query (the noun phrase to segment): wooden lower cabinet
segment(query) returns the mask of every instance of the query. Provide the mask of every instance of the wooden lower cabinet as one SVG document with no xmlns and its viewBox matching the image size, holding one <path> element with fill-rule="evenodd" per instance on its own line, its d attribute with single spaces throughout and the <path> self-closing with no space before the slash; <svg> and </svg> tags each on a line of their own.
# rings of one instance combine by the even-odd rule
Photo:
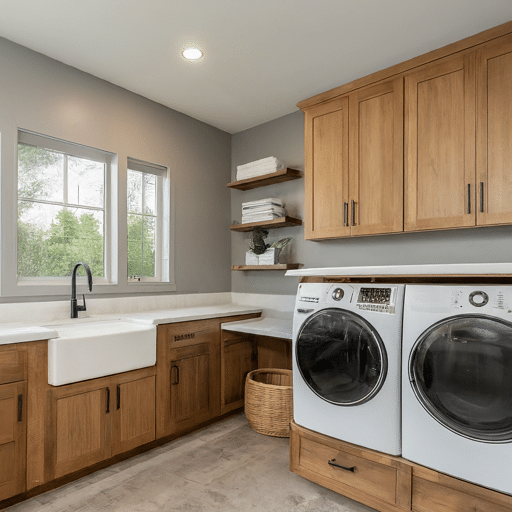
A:
<svg viewBox="0 0 512 512">
<path fill-rule="evenodd" d="M 227 331 L 222 331 L 222 345 L 221 392 L 221 414 L 243 407 L 244 403 L 245 380 L 248 373 L 256 368 L 256 363 L 257 355 L 254 342 L 254 336 L 242 333 Z"/>
<path fill-rule="evenodd" d="M 290 445 L 290 470 L 312 481 L 382 512 L 395 512 L 411 510 L 411 466 L 398 457 L 394 457 L 337 440 L 305 429 L 292 422 Z"/>
<path fill-rule="evenodd" d="M 26 388 L 26 381 L 0 385 L 0 501 L 25 491 L 26 486 Z"/>
<path fill-rule="evenodd" d="M 382 512 L 512 512 L 512 496 L 500 493 L 438 472 L 411 462 L 400 457 L 396 457 L 331 438 L 306 429 L 292 422 L 290 445 L 290 470 L 307 479 Z"/>
<path fill-rule="evenodd" d="M 292 345 L 291 340 L 266 336 L 261 336 L 256 336 L 258 368 L 271 368 L 292 369 Z"/>
<path fill-rule="evenodd" d="M 49 481 L 92 465 L 155 439 L 154 400 L 155 402 L 154 367 L 119 375 L 57 387 L 50 387 L 48 394 L 48 406 L 45 448 L 45 480 Z"/>
</svg>

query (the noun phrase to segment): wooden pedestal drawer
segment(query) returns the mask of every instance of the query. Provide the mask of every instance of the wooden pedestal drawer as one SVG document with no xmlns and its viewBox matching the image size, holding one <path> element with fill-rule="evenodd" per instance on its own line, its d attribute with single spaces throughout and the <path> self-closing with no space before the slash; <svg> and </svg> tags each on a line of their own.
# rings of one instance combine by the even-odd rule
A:
<svg viewBox="0 0 512 512">
<path fill-rule="evenodd" d="M 290 445 L 290 470 L 314 482 L 383 512 L 397 512 L 411 509 L 411 466 L 398 458 L 337 440 L 305 429 L 292 422 L 292 429 Z"/>
</svg>

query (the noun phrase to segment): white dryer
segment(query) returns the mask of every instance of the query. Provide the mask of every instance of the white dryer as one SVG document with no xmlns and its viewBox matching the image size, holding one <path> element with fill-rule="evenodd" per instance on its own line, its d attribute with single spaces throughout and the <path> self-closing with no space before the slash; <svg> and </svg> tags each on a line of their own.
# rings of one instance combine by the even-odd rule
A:
<svg viewBox="0 0 512 512">
<path fill-rule="evenodd" d="M 405 297 L 403 338 L 402 439 L 402 457 L 441 472 L 481 485 L 507 493 L 512 493 L 512 286 L 437 286 L 407 285 Z"/>
<path fill-rule="evenodd" d="M 306 428 L 334 438 L 393 455 L 401 454 L 400 429 L 400 383 L 401 337 L 404 285 L 397 285 L 305 283 L 298 286 L 293 325 L 293 405 L 295 422 Z"/>
</svg>

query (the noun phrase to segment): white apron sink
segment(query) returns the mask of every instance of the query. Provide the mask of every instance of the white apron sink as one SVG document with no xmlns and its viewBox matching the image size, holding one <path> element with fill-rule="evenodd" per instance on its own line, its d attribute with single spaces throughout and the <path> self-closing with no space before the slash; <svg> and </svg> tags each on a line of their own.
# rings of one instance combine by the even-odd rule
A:
<svg viewBox="0 0 512 512">
<path fill-rule="evenodd" d="M 51 326 L 51 330 L 57 330 L 59 337 L 48 340 L 48 381 L 50 385 L 57 386 L 101 377 L 156 365 L 156 326 L 117 320 L 84 323 L 80 322 Z"/>
</svg>

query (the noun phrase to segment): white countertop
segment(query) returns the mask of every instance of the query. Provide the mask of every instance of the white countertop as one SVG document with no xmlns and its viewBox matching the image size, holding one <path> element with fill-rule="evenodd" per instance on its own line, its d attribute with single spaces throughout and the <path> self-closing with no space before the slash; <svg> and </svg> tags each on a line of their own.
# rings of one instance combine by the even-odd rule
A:
<svg viewBox="0 0 512 512">
<path fill-rule="evenodd" d="M 497 275 L 501 274 L 506 275 L 512 275 L 512 263 L 467 263 L 465 264 L 433 264 L 411 265 L 369 266 L 339 267 L 332 267 L 289 270 L 284 274 L 287 276 L 297 276 L 301 277 L 308 276 L 370 276 L 397 275 Z"/>
<path fill-rule="evenodd" d="M 20 324 L 0 324 L 0 345 L 33 341 L 50 339 L 58 336 L 57 330 L 36 326 Z"/>
<path fill-rule="evenodd" d="M 205 319 L 228 317 L 234 315 L 257 313 L 262 312 L 262 308 L 239 305 L 230 303 L 224 304 L 208 306 L 192 307 L 188 307 L 137 313 L 131 313 L 120 316 L 126 320 L 137 322 L 153 324 L 163 324 Z"/>
<path fill-rule="evenodd" d="M 287 339 L 292 339 L 292 319 L 284 319 L 278 318 L 266 317 L 264 318 L 260 318 L 230 322 L 221 324 L 221 328 L 225 330 L 255 334 Z"/>
</svg>

